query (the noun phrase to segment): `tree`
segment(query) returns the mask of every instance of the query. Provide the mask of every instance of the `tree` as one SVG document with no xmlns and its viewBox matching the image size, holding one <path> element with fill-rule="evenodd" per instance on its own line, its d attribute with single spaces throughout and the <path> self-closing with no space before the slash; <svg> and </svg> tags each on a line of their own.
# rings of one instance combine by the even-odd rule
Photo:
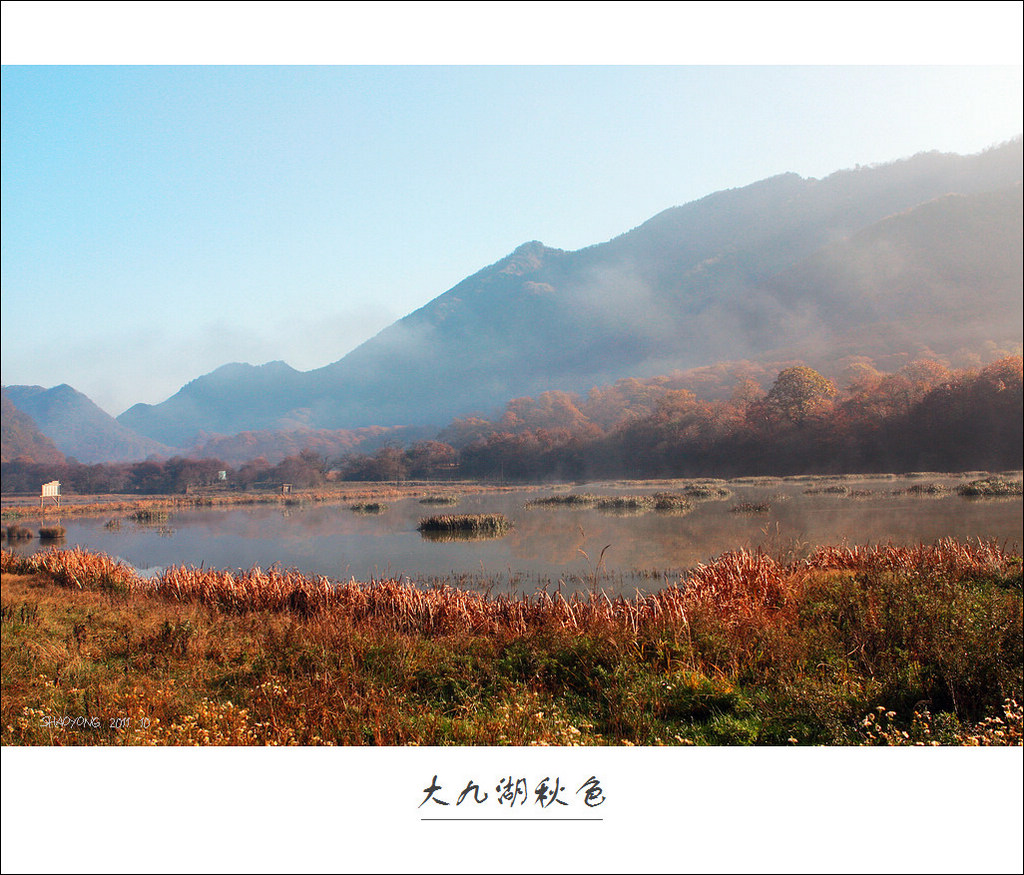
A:
<svg viewBox="0 0 1024 875">
<path fill-rule="evenodd" d="M 420 479 L 427 479 L 436 478 L 443 474 L 448 476 L 456 465 L 457 454 L 454 448 L 449 444 L 432 440 L 415 442 L 405 453 L 406 462 L 409 476 Z"/>
<path fill-rule="evenodd" d="M 836 394 L 836 389 L 833 383 L 815 370 L 806 366 L 794 366 L 781 371 L 765 399 L 768 404 L 775 408 L 786 418 L 800 427 L 811 414 L 822 408 L 827 400 Z"/>
</svg>

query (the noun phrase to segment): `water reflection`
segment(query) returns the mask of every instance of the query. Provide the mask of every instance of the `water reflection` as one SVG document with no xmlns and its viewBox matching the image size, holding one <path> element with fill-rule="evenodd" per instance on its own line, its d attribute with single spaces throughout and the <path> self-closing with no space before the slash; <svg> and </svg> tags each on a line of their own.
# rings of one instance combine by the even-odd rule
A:
<svg viewBox="0 0 1024 875">
<path fill-rule="evenodd" d="M 666 485 L 587 484 L 585 492 L 596 500 L 543 505 L 527 504 L 538 499 L 569 498 L 563 488 L 459 496 L 459 514 L 504 513 L 513 528 L 501 537 L 461 537 L 459 533 L 420 533 L 417 524 L 431 511 L 416 498 L 394 500 L 370 513 L 358 513 L 343 505 L 256 506 L 174 512 L 156 525 L 101 518 L 66 518 L 66 547 L 80 546 L 119 557 L 140 569 L 160 569 L 174 564 L 239 569 L 274 564 L 340 580 L 401 577 L 428 583 L 435 580 L 529 591 L 586 590 L 594 586 L 596 559 L 605 547 L 599 575 L 601 588 L 630 595 L 638 588 L 648 592 L 676 579 L 680 572 L 729 550 L 762 548 L 776 555 L 797 555 L 821 544 L 930 543 L 944 537 L 994 539 L 1019 550 L 1023 540 L 1021 498 L 968 500 L 951 491 L 957 480 L 929 483 L 910 493 L 905 482 L 861 481 L 842 483 L 847 489 L 806 493 L 809 482 L 761 481 L 728 484 L 728 494 L 701 501 L 692 494 L 683 513 L 655 511 L 653 495 L 666 492 Z M 626 514 L 599 509 L 598 500 L 648 495 L 653 501 L 626 509 Z M 7 545 L 21 553 L 45 549 L 47 545 L 36 540 Z M 767 506 L 761 513 L 732 513 L 742 504 Z M 678 483 L 672 491 L 686 495 Z"/>
<path fill-rule="evenodd" d="M 484 531 L 461 531 L 457 530 L 443 531 L 419 529 L 419 533 L 422 539 L 438 543 L 447 542 L 460 542 L 495 540 L 506 536 L 508 532 Z"/>
</svg>

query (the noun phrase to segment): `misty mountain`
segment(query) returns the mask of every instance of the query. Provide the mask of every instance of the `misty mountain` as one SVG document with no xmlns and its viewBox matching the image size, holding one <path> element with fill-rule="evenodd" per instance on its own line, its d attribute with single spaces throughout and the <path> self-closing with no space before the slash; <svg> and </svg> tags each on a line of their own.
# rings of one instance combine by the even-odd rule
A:
<svg viewBox="0 0 1024 875">
<path fill-rule="evenodd" d="M 82 463 L 141 460 L 153 454 L 168 456 L 174 452 L 171 448 L 149 438 L 138 435 L 102 410 L 87 397 L 66 384 L 46 389 L 39 386 L 8 386 L 3 389 L 4 397 L 33 420 L 43 434 L 50 439 L 65 456 L 72 456 Z M 7 440 L 6 423 L 3 432 Z"/>
<path fill-rule="evenodd" d="M 258 367 L 233 363 L 190 383 L 161 405 L 137 405 L 118 417 L 120 423 L 159 441 L 188 446 L 199 431 L 227 434 L 243 430 L 441 424 L 467 412 L 495 410 L 510 398 L 553 389 L 579 391 L 626 376 L 646 376 L 728 360 L 805 356 L 817 361 L 840 350 L 864 354 L 947 353 L 985 342 L 1010 345 L 1021 341 L 1021 139 L 972 156 L 927 153 L 889 164 L 840 171 L 820 180 L 785 174 L 669 209 L 613 240 L 571 252 L 531 242 L 471 276 L 329 366 L 301 373 L 280 362 Z"/>
<path fill-rule="evenodd" d="M 0 401 L 0 433 L 2 433 L 2 449 L 0 449 L 0 461 L 6 463 L 21 459 L 44 464 L 63 464 L 65 459 L 52 440 L 43 434 L 29 415 L 18 409 L 8 397 L 4 388 Z"/>
</svg>

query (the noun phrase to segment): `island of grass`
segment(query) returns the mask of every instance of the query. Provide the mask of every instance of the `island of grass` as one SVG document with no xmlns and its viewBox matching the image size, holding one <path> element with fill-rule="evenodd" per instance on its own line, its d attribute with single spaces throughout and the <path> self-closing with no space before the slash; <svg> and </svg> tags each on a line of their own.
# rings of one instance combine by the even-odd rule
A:
<svg viewBox="0 0 1024 875">
<path fill-rule="evenodd" d="M 445 514 L 432 516 L 421 519 L 417 528 L 420 532 L 429 533 L 457 533 L 477 535 L 498 535 L 506 533 L 512 526 L 511 521 L 501 513 L 484 513 L 482 514 Z"/>
<path fill-rule="evenodd" d="M 993 497 L 1018 496 L 1022 494 L 1022 481 L 995 476 L 979 479 L 957 487 L 957 494 L 966 497 Z"/>
<path fill-rule="evenodd" d="M 598 496 L 578 493 L 544 496 L 526 501 L 526 508 L 538 507 L 586 507 L 594 505 L 600 500 Z"/>
<path fill-rule="evenodd" d="M 373 515 L 383 513 L 387 508 L 386 503 L 376 502 L 363 502 L 350 505 L 350 510 L 358 514 Z"/>
</svg>

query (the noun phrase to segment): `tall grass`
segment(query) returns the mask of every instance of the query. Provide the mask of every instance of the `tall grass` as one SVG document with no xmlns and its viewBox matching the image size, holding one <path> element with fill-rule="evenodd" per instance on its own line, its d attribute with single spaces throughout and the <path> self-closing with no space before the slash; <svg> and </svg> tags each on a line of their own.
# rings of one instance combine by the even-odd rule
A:
<svg viewBox="0 0 1024 875">
<path fill-rule="evenodd" d="M 495 535 L 504 534 L 512 528 L 512 522 L 501 513 L 483 513 L 481 514 L 445 514 L 432 516 L 421 519 L 417 527 L 419 531 L 426 533 L 459 533 L 489 535 Z"/>
<path fill-rule="evenodd" d="M 1022 481 L 995 476 L 973 480 L 957 487 L 957 493 L 966 497 L 993 497 L 1016 496 L 1022 495 Z"/>
<path fill-rule="evenodd" d="M 803 559 L 783 560 L 761 552 L 733 551 L 694 569 L 657 593 L 611 598 L 603 593 L 491 595 L 443 584 L 423 589 L 398 580 L 341 583 L 276 568 L 232 571 L 176 567 L 147 580 L 113 558 L 76 549 L 52 549 L 26 557 L 2 551 L 2 572 L 44 575 L 62 587 L 127 595 L 132 602 L 213 611 L 212 624 L 234 623 L 254 640 L 250 661 L 231 665 L 235 693 L 262 714 L 258 730 L 233 710 L 230 718 L 260 739 L 275 718 L 300 738 L 322 737 L 321 719 L 339 727 L 356 686 L 318 692 L 329 676 L 360 671 L 360 710 L 336 737 L 350 743 L 445 743 L 528 743 L 539 738 L 562 744 L 581 732 L 588 741 L 735 743 L 894 743 L 916 731 L 946 743 L 997 743 L 1016 706 L 1003 714 L 1005 700 L 1024 701 L 1024 663 L 1021 558 L 995 543 L 945 540 L 929 546 L 822 547 Z M 114 656 L 148 672 L 149 662 L 224 653 L 218 633 L 210 632 L 201 648 L 191 643 L 198 614 L 173 616 L 145 641 L 154 655 Z M 559 733 L 545 734 L 540 722 L 517 723 L 520 707 L 558 715 Z M 264 684 L 289 686 L 288 694 L 255 693 Z M 224 717 L 227 700 L 208 706 Z M 287 701 L 287 716 L 272 703 Z M 256 672 L 269 664 L 273 677 Z M 360 734 L 370 719 L 370 736 Z"/>
</svg>

